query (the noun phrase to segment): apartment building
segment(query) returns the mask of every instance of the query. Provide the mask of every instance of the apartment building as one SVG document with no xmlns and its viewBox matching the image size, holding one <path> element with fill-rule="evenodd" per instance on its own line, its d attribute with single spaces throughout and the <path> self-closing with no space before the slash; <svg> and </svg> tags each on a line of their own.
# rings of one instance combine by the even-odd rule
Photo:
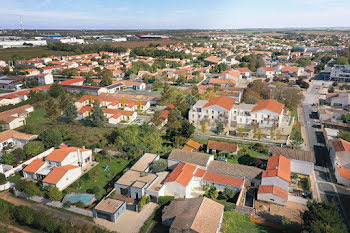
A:
<svg viewBox="0 0 350 233">
<path fill-rule="evenodd" d="M 331 80 L 340 81 L 349 81 L 350 79 L 350 65 L 335 65 L 331 70 L 330 78 Z"/>
</svg>

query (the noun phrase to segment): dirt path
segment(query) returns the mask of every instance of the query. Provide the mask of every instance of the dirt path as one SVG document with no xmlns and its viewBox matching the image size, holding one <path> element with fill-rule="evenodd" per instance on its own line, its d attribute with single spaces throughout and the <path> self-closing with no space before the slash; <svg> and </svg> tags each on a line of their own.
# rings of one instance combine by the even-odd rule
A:
<svg viewBox="0 0 350 233">
<path fill-rule="evenodd" d="M 77 215 L 61 211 L 58 210 L 39 203 L 36 203 L 25 200 L 14 196 L 10 193 L 7 191 L 0 193 L 0 198 L 9 202 L 17 206 L 21 205 L 30 207 L 36 210 L 41 211 L 46 211 L 52 214 L 61 218 L 63 218 L 73 223 L 88 224 L 96 226 L 98 225 L 94 224 L 92 220 L 90 221 L 86 219 L 83 217 L 77 216 Z"/>
</svg>

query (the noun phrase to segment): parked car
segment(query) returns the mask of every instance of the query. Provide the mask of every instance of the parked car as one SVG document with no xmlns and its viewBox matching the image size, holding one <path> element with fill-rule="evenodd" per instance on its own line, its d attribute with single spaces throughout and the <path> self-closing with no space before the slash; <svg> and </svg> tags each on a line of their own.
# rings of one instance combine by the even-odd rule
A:
<svg viewBox="0 0 350 233">
<path fill-rule="evenodd" d="M 137 124 L 142 124 L 144 120 L 142 119 L 136 119 L 134 122 Z"/>
<path fill-rule="evenodd" d="M 149 114 L 154 114 L 155 113 L 154 110 L 147 110 L 146 113 Z"/>
</svg>

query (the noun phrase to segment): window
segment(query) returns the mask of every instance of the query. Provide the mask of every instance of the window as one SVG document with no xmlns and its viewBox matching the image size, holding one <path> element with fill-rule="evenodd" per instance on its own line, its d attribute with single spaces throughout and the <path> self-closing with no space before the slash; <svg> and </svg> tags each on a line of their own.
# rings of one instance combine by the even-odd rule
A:
<svg viewBox="0 0 350 233">
<path fill-rule="evenodd" d="M 261 120 L 261 124 L 263 124 L 263 120 Z"/>
<path fill-rule="evenodd" d="M 214 114 L 214 111 L 212 109 L 212 114 Z"/>
<path fill-rule="evenodd" d="M 214 116 L 212 116 L 212 119 L 214 119 Z"/>
</svg>

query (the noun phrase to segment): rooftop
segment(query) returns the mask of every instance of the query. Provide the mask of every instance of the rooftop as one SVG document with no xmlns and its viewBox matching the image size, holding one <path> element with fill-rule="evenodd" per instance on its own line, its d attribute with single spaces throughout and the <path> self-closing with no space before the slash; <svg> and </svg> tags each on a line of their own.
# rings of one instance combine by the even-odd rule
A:
<svg viewBox="0 0 350 233">
<path fill-rule="evenodd" d="M 114 214 L 125 202 L 120 200 L 110 198 L 106 198 L 99 202 L 94 209 L 97 210 L 105 212 Z"/>
<path fill-rule="evenodd" d="M 237 144 L 226 142 L 222 142 L 210 140 L 208 142 L 207 148 L 209 149 L 213 149 L 223 151 L 236 152 L 238 148 Z"/>
<path fill-rule="evenodd" d="M 151 164 L 158 156 L 159 155 L 148 153 L 146 153 L 142 156 L 141 156 L 139 160 L 130 168 L 131 170 L 140 171 L 142 172 L 146 170 Z"/>
<path fill-rule="evenodd" d="M 207 154 L 203 153 L 186 151 L 178 149 L 174 149 L 170 154 L 168 158 L 168 159 L 175 160 L 183 162 L 195 164 L 203 166 L 207 166 L 208 163 L 210 158 L 212 155 Z"/>
<path fill-rule="evenodd" d="M 207 171 L 215 173 L 220 174 L 242 178 L 252 179 L 257 178 L 259 178 L 263 170 L 259 168 L 251 166 L 249 166 L 238 164 L 230 163 L 222 161 L 214 160 L 215 161 L 211 161 L 208 167 Z"/>
<path fill-rule="evenodd" d="M 299 150 L 283 147 L 271 146 L 269 150 L 272 155 L 280 154 L 284 156 L 289 159 L 305 161 L 314 163 L 316 162 L 314 153 L 309 151 L 305 151 Z"/>
</svg>

